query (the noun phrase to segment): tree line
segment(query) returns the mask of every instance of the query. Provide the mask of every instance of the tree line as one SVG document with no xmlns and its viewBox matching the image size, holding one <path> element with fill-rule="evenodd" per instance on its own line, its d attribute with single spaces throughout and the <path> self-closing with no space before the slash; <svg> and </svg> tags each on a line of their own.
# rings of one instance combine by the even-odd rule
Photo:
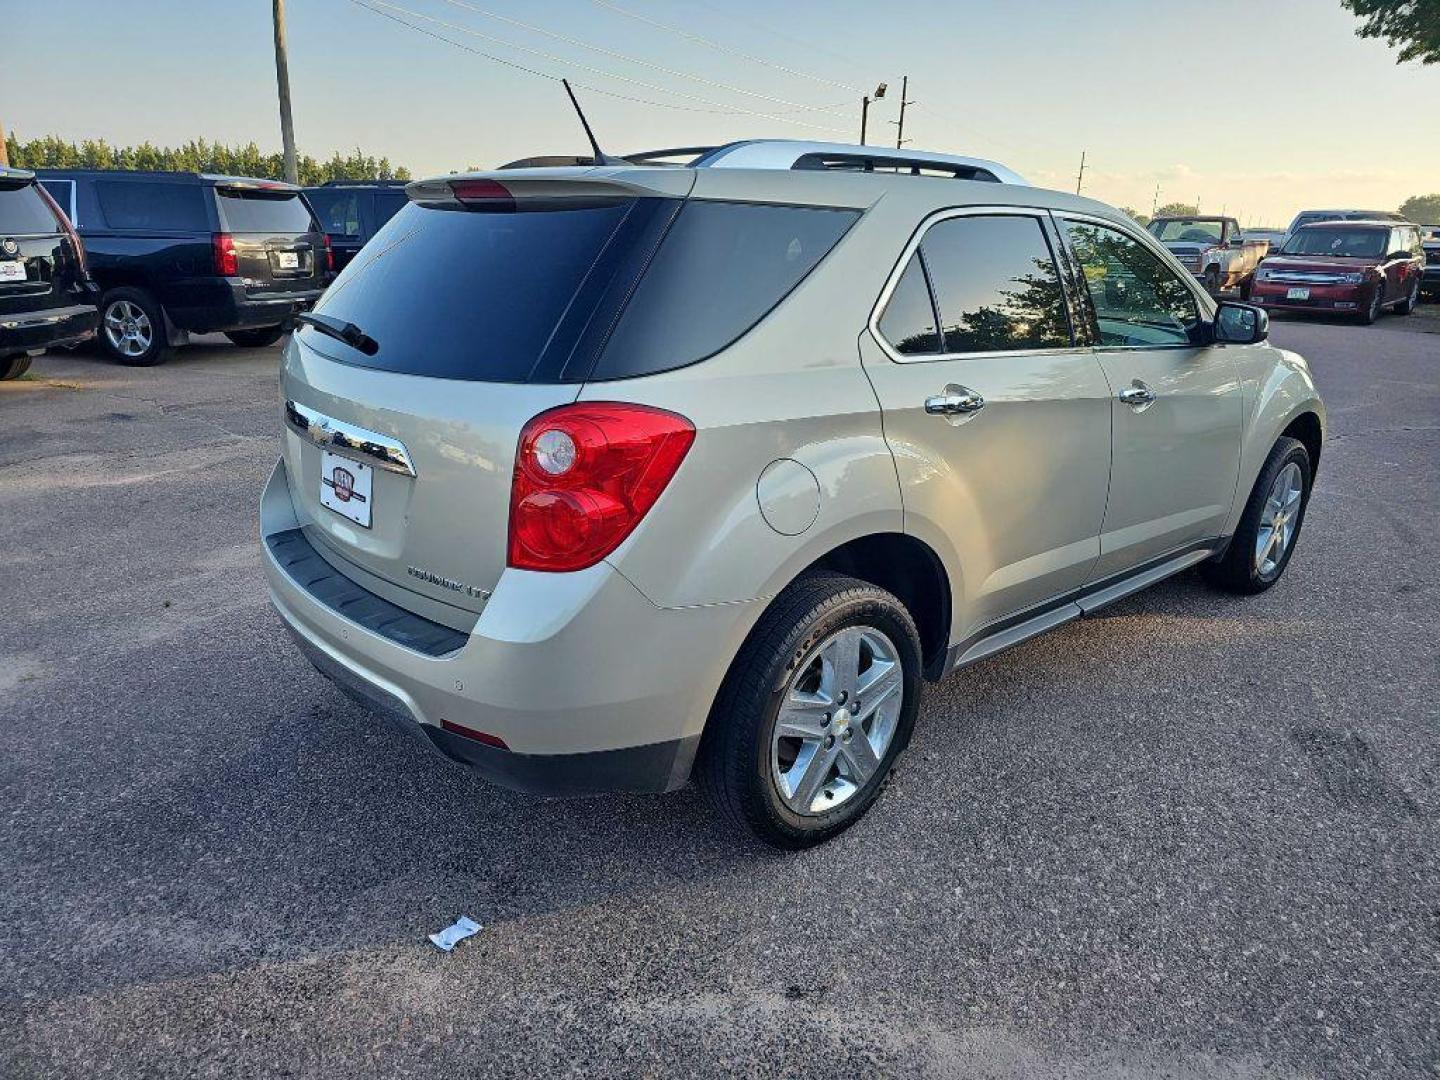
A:
<svg viewBox="0 0 1440 1080">
<path fill-rule="evenodd" d="M 1407 220 L 1420 224 L 1440 224 L 1440 194 L 1411 196 L 1398 207 L 1398 213 Z M 1199 216 L 1196 205 L 1176 202 L 1159 207 L 1154 216 L 1159 217 L 1188 217 Z M 1147 225 L 1152 217 L 1130 207 L 1122 206 L 1120 210 L 1142 225 Z M 1283 226 L 1283 222 L 1276 225 Z"/>
<path fill-rule="evenodd" d="M 114 169 L 201 172 L 279 180 L 284 177 L 282 153 L 263 153 L 254 142 L 234 146 L 198 138 L 176 147 L 158 147 L 147 141 L 137 146 L 113 146 L 102 139 L 87 139 L 78 143 L 48 136 L 22 141 L 11 134 L 6 137 L 9 164 L 16 168 Z M 337 152 L 325 161 L 303 154 L 298 161 L 300 182 L 308 186 L 339 179 L 412 179 L 408 168 L 393 165 L 387 157 L 374 157 L 357 148 L 347 156 Z"/>
</svg>

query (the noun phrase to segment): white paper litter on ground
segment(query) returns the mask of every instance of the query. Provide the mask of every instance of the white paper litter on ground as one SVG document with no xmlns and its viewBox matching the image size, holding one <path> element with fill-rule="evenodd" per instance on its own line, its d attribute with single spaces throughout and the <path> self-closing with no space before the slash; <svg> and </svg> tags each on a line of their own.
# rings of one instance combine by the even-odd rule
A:
<svg viewBox="0 0 1440 1080">
<path fill-rule="evenodd" d="M 452 925 L 437 933 L 427 935 L 429 940 L 438 948 L 447 952 L 451 951 L 457 943 L 477 933 L 482 929 L 481 925 L 468 917 L 462 916 Z"/>
</svg>

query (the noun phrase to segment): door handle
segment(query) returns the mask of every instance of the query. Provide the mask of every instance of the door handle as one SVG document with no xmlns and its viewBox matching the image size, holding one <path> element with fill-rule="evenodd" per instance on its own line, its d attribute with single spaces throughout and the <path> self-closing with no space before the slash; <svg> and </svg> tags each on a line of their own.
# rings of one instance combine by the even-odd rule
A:
<svg viewBox="0 0 1440 1080">
<path fill-rule="evenodd" d="M 975 413 L 984 407 L 985 401 L 982 395 L 966 387 L 952 384 L 946 387 L 942 394 L 925 398 L 924 407 L 926 414 L 948 416 L 961 416 Z"/>
<path fill-rule="evenodd" d="M 1135 380 L 1132 386 L 1122 389 L 1117 395 L 1120 401 L 1130 406 L 1143 406 L 1152 403 L 1156 398 L 1155 392 L 1140 380 Z"/>
</svg>

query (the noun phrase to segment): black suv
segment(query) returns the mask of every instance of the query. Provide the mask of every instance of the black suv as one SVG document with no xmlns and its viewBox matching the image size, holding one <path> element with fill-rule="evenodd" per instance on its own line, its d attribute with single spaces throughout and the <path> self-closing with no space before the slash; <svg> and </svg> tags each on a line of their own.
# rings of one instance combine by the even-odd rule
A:
<svg viewBox="0 0 1440 1080">
<path fill-rule="evenodd" d="M 395 180 L 363 181 L 338 180 L 303 189 L 332 245 L 336 269 L 342 269 L 381 227 L 406 204 L 405 181 Z"/>
<path fill-rule="evenodd" d="M 163 361 L 168 345 L 185 343 L 188 333 L 223 332 L 237 345 L 259 348 L 281 338 L 292 316 L 312 306 L 332 274 L 329 245 L 299 187 L 267 180 L 177 172 L 38 170 L 40 182 L 68 214 L 86 243 L 93 275 L 102 290 L 100 341 L 113 358 L 129 365 L 152 365 Z"/>
<path fill-rule="evenodd" d="M 29 171 L 0 167 L 0 379 L 16 379 L 28 369 L 32 357 L 51 347 L 77 344 L 96 335 L 96 290 L 87 273 L 84 248 L 68 222 Z"/>
</svg>

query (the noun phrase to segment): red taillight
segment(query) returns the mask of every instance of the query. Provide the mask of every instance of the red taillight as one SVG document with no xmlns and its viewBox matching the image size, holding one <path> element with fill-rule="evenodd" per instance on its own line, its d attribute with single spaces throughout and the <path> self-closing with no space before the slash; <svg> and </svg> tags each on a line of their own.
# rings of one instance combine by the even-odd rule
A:
<svg viewBox="0 0 1440 1080">
<path fill-rule="evenodd" d="M 233 237 L 228 234 L 220 233 L 213 236 L 213 252 L 215 272 L 221 276 L 238 276 L 238 262 Z"/>
<path fill-rule="evenodd" d="M 35 187 L 44 201 L 48 204 L 69 241 L 81 274 L 88 278 L 88 261 L 84 246 L 68 217 L 43 185 L 37 183 Z"/>
<path fill-rule="evenodd" d="M 328 234 L 323 235 L 323 244 L 325 252 L 326 264 L 326 268 L 328 272 L 333 272 L 335 268 L 334 255 L 331 241 Z"/>
<path fill-rule="evenodd" d="M 513 211 L 515 207 L 515 199 L 510 190 L 497 181 L 486 179 L 463 179 L 450 182 L 450 188 L 457 199 L 471 209 L 498 211 Z"/>
<path fill-rule="evenodd" d="M 548 571 L 575 571 L 592 565 L 613 551 L 644 517 L 674 475 L 693 442 L 696 429 L 687 418 L 656 408 L 624 403 L 576 403 L 542 413 L 527 423 L 520 436 L 511 494 L 508 564 L 515 568 Z"/>
</svg>

